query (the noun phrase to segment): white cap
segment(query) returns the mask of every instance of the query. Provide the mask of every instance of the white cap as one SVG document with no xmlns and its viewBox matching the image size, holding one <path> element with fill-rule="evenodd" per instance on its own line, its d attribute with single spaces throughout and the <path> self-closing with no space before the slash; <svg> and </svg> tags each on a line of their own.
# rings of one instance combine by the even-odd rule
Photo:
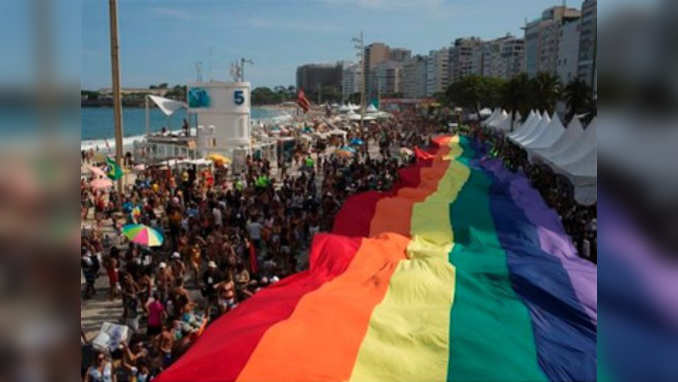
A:
<svg viewBox="0 0 678 382">
<path fill-rule="evenodd" d="M 279 278 L 276 276 L 272 276 L 270 281 L 272 282 L 270 283 L 275 283 L 279 281 Z"/>
<path fill-rule="evenodd" d="M 174 252 L 171 256 L 172 259 L 180 259 L 181 257 L 181 256 L 178 252 Z"/>
<path fill-rule="evenodd" d="M 211 268 L 215 268 L 217 267 L 215 262 L 213 261 L 209 261 L 208 263 L 208 267 Z"/>
<path fill-rule="evenodd" d="M 164 262 L 160 262 L 159 265 L 159 269 L 163 269 L 166 268 L 166 263 Z"/>
</svg>

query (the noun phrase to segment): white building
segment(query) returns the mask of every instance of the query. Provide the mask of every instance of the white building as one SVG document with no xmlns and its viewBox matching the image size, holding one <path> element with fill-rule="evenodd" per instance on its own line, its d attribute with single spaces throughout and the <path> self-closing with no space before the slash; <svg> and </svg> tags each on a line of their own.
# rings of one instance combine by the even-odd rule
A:
<svg viewBox="0 0 678 382">
<path fill-rule="evenodd" d="M 557 70 L 557 74 L 560 79 L 561 84 L 564 86 L 577 79 L 579 66 L 580 23 L 576 20 L 563 24 L 560 29 L 560 36 L 558 57 Z"/>
<path fill-rule="evenodd" d="M 449 70 L 448 66 L 449 62 L 449 48 L 444 47 L 438 50 L 434 50 L 430 51 L 428 56 L 426 59 L 426 96 L 430 97 L 434 94 L 440 92 L 444 92 L 449 84 Z"/>
<path fill-rule="evenodd" d="M 361 64 L 353 64 L 345 67 L 342 74 L 342 98 L 345 103 L 352 94 L 360 92 L 363 78 Z"/>
<path fill-rule="evenodd" d="M 424 56 L 417 55 L 406 61 L 403 66 L 402 91 L 404 98 L 422 98 L 426 97 L 427 81 L 427 60 Z"/>
<path fill-rule="evenodd" d="M 597 39 L 597 0 L 585 0 L 582 5 L 582 14 L 580 24 L 580 36 L 579 51 L 578 76 L 594 89 L 595 87 L 595 67 Z"/>
<path fill-rule="evenodd" d="M 475 37 L 469 38 L 461 38 L 455 40 L 448 57 L 449 67 L 448 77 L 450 82 L 455 82 L 468 75 L 482 75 L 483 47 L 482 39 Z"/>
<path fill-rule="evenodd" d="M 388 60 L 375 65 L 371 71 L 370 80 L 372 81 L 371 88 L 376 90 L 376 96 L 392 95 L 401 92 L 402 78 L 402 64 L 398 61 Z"/>
<path fill-rule="evenodd" d="M 578 9 L 570 8 L 563 6 L 555 6 L 545 10 L 540 18 L 529 23 L 523 28 L 525 32 L 525 70 L 530 78 L 536 77 L 537 73 L 544 72 L 556 75 L 558 67 L 558 59 L 561 27 L 565 23 L 575 21 L 580 18 L 581 13 Z"/>
<path fill-rule="evenodd" d="M 521 73 L 524 67 L 524 40 L 508 34 L 506 36 L 483 43 L 482 77 L 494 77 L 506 79 L 510 79 Z"/>
</svg>

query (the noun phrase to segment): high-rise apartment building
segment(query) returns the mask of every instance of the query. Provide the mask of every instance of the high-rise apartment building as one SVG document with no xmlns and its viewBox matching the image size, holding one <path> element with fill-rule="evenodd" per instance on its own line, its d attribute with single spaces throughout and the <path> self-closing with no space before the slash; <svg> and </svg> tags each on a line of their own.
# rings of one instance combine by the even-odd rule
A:
<svg viewBox="0 0 678 382">
<path fill-rule="evenodd" d="M 427 58 L 420 55 L 416 55 L 408 60 L 403 64 L 402 87 L 402 93 L 405 98 L 421 98 L 426 97 L 427 79 Z"/>
<path fill-rule="evenodd" d="M 580 10 L 563 6 L 555 6 L 545 10 L 540 18 L 529 23 L 524 27 L 525 47 L 525 69 L 529 77 L 533 78 L 540 72 L 545 72 L 553 74 L 557 74 L 559 48 L 561 31 L 562 24 L 575 21 L 580 18 L 581 14 Z"/>
<path fill-rule="evenodd" d="M 343 71 L 342 78 L 342 99 L 345 101 L 353 94 L 361 91 L 362 80 L 362 67 L 358 64 L 350 64 L 345 66 Z"/>
<path fill-rule="evenodd" d="M 584 81 L 593 88 L 595 87 L 595 77 L 596 65 L 595 67 L 597 48 L 597 0 L 585 0 L 582 5 L 580 25 L 580 38 L 579 47 L 578 70 L 578 77 Z"/>
<path fill-rule="evenodd" d="M 391 48 L 390 51 L 390 60 L 396 61 L 405 63 L 404 62 L 411 58 L 411 50 L 402 48 Z"/>
<path fill-rule="evenodd" d="M 322 87 L 334 87 L 339 93 L 341 89 L 342 83 L 343 62 L 338 62 L 333 64 L 308 64 L 297 67 L 296 78 L 296 83 L 297 89 L 302 89 L 308 94 L 315 94 Z"/>
<path fill-rule="evenodd" d="M 452 71 L 447 75 L 451 82 L 457 81 L 465 76 L 473 74 L 478 75 L 482 75 L 483 50 L 483 44 L 482 39 L 475 37 L 469 38 L 460 38 L 455 40 L 451 51 L 448 55 L 448 62 L 452 63 L 448 66 Z"/>
<path fill-rule="evenodd" d="M 577 79 L 579 66 L 580 24 L 579 20 L 575 20 L 563 24 L 560 29 L 560 35 L 558 56 L 557 69 L 557 74 L 563 87 Z"/>
<path fill-rule="evenodd" d="M 376 97 L 377 92 L 375 87 L 376 81 L 371 77 L 373 68 L 377 65 L 390 59 L 390 48 L 387 44 L 376 42 L 378 43 L 372 43 L 365 47 L 364 56 L 364 66 L 366 86 L 366 92 L 368 96 L 368 99 Z"/>
<path fill-rule="evenodd" d="M 402 77 L 402 63 L 392 60 L 387 60 L 376 65 L 371 69 L 370 80 L 373 82 L 369 85 L 372 90 L 369 99 L 375 98 L 379 96 L 390 95 L 401 93 Z"/>
<path fill-rule="evenodd" d="M 444 92 L 449 84 L 449 70 L 448 66 L 449 62 L 449 48 L 445 47 L 438 50 L 431 50 L 426 60 L 426 95 L 431 96 L 436 93 L 440 92 Z"/>
<path fill-rule="evenodd" d="M 523 72 L 524 62 L 524 40 L 508 34 L 506 36 L 483 43 L 482 70 L 482 76 L 487 77 L 496 77 L 506 79 L 510 79 Z"/>
</svg>

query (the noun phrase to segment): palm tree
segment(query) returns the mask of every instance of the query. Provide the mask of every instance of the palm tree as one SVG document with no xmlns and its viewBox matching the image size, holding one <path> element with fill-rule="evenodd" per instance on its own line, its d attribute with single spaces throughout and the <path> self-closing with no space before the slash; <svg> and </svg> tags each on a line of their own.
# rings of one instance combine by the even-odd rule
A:
<svg viewBox="0 0 678 382">
<path fill-rule="evenodd" d="M 545 110 L 550 114 L 554 112 L 555 105 L 559 98 L 560 92 L 560 80 L 554 75 L 549 73 L 539 72 L 535 78 L 531 80 L 532 86 L 533 105 L 538 109 Z"/>
<path fill-rule="evenodd" d="M 511 131 L 513 131 L 513 124 L 516 118 L 516 111 L 520 111 L 523 116 L 527 115 L 528 111 L 530 108 L 529 98 L 530 92 L 530 80 L 524 72 L 514 77 L 503 86 L 501 94 L 501 105 L 511 111 Z"/>
<path fill-rule="evenodd" d="M 563 99 L 567 105 L 568 111 L 567 120 L 579 113 L 592 113 L 594 108 L 591 88 L 583 81 L 578 79 L 569 83 L 563 90 Z"/>
<path fill-rule="evenodd" d="M 516 76 L 506 83 L 504 85 L 501 92 L 501 105 L 511 111 L 511 131 L 514 130 L 515 111 L 520 111 L 523 116 L 526 116 L 530 107 L 529 103 L 530 83 L 527 74 L 523 73 L 517 76 Z"/>
</svg>

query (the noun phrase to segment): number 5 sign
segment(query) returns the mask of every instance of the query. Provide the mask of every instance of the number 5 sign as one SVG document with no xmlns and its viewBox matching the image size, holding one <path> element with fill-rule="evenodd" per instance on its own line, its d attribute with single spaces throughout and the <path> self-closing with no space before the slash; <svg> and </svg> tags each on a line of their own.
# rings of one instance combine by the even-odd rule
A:
<svg viewBox="0 0 678 382">
<path fill-rule="evenodd" d="M 244 94 L 243 90 L 235 90 L 234 93 L 234 101 L 236 105 L 242 105 L 244 102 L 245 101 Z"/>
</svg>

